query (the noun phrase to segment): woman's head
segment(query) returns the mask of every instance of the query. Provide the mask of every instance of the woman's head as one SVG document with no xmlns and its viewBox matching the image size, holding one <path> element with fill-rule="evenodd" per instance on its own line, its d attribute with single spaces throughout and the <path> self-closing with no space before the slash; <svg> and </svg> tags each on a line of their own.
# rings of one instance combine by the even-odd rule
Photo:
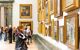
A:
<svg viewBox="0 0 80 50">
<path fill-rule="evenodd" d="M 18 26 L 18 29 L 21 33 L 24 29 L 24 28 L 21 24 L 21 26 Z"/>
</svg>

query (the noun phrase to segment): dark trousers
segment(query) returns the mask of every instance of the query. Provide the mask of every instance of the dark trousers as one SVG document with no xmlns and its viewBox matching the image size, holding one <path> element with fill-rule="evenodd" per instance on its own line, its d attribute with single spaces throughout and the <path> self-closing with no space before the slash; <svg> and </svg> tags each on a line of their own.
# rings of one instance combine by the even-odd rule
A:
<svg viewBox="0 0 80 50">
<path fill-rule="evenodd" d="M 12 38 L 10 38 L 9 41 L 9 43 L 12 43 Z"/>
<path fill-rule="evenodd" d="M 12 35 L 10 36 L 9 34 L 9 43 L 12 43 Z"/>
<path fill-rule="evenodd" d="M 15 33 L 13 33 L 13 40 L 15 43 Z"/>
<path fill-rule="evenodd" d="M 26 42 L 23 42 L 21 46 L 22 46 L 21 50 L 27 50 L 28 46 L 27 48 Z"/>
<path fill-rule="evenodd" d="M 2 38 L 2 33 L 0 33 L 0 41 Z"/>
<path fill-rule="evenodd" d="M 28 39 L 27 37 L 28 43 L 27 41 L 28 45 L 30 43 L 32 43 L 32 36 L 28 35 Z"/>
<path fill-rule="evenodd" d="M 17 37 L 15 38 L 17 38 L 16 43 L 15 49 L 18 50 L 27 50 L 28 46 L 27 46 L 25 41 Z"/>
<path fill-rule="evenodd" d="M 7 33 L 3 34 L 5 35 L 4 40 L 5 41 L 7 41 Z"/>
</svg>

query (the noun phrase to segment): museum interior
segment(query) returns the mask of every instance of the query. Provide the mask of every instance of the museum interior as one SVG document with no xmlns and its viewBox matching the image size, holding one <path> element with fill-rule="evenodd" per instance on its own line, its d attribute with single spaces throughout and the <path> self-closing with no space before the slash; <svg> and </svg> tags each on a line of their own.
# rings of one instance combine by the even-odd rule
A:
<svg viewBox="0 0 80 50">
<path fill-rule="evenodd" d="M 80 0 L 0 0 L 0 50 L 80 50 Z M 21 42 L 19 41 L 17 40 L 21 40 Z M 32 42 L 27 42 L 30 41 Z M 23 36 L 20 36 L 21 35 Z"/>
</svg>

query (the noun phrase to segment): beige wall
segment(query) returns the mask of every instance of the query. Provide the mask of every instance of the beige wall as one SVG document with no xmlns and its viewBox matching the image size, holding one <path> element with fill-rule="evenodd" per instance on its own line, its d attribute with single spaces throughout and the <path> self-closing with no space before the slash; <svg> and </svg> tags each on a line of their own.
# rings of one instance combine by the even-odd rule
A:
<svg viewBox="0 0 80 50">
<path fill-rule="evenodd" d="M 15 2 L 13 4 L 13 16 L 12 25 L 16 27 L 19 26 L 19 21 L 22 20 L 26 20 L 24 21 L 28 20 L 28 21 L 32 20 L 33 22 L 33 33 L 38 33 L 38 26 L 37 13 L 37 0 L 33 1 L 35 0 L 22 0 L 24 1 L 20 0 L 15 0 Z M 20 6 L 19 5 L 21 4 L 32 4 L 32 19 L 20 19 Z"/>
</svg>

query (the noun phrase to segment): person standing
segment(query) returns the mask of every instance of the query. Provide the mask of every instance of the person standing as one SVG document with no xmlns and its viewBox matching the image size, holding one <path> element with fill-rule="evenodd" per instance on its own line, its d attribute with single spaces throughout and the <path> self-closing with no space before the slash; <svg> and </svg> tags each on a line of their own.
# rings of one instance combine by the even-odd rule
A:
<svg viewBox="0 0 80 50">
<path fill-rule="evenodd" d="M 27 46 L 25 40 L 26 38 L 23 32 L 24 31 L 23 26 L 19 26 L 18 29 L 18 31 L 16 43 L 16 50 L 27 50 L 28 47 Z"/>
<path fill-rule="evenodd" d="M 15 38 L 16 28 L 14 26 L 13 31 L 13 40 L 15 43 Z"/>
<path fill-rule="evenodd" d="M 26 31 L 28 36 L 28 44 L 31 43 L 32 43 L 32 34 L 29 26 Z"/>
<path fill-rule="evenodd" d="M 3 34 L 4 30 L 3 32 L 3 27 L 1 27 L 1 40 L 2 38 Z"/>
<path fill-rule="evenodd" d="M 25 28 L 24 31 L 23 30 L 25 37 L 26 35 L 26 41 L 28 39 L 27 28 Z"/>
<path fill-rule="evenodd" d="M 0 41 L 2 38 L 1 27 L 0 30 Z"/>
<path fill-rule="evenodd" d="M 9 31 L 8 29 L 9 39 L 9 43 L 12 43 L 12 28 L 10 24 L 9 26 Z"/>
<path fill-rule="evenodd" d="M 7 39 L 8 27 L 5 27 L 4 33 L 5 37 L 4 35 L 4 41 L 7 41 Z"/>
</svg>

